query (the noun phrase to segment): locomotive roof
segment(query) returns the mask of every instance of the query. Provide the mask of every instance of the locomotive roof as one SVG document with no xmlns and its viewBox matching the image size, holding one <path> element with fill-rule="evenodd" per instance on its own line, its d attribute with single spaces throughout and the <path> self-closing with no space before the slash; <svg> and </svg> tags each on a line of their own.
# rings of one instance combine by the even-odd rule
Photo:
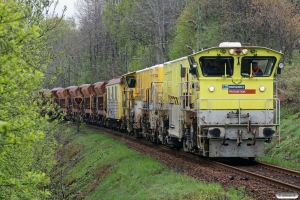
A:
<svg viewBox="0 0 300 200">
<path fill-rule="evenodd" d="M 164 65 L 171 64 L 175 62 L 177 62 L 181 60 L 185 60 L 189 57 L 186 56 L 184 57 L 178 58 L 178 59 L 165 62 Z"/>
<path fill-rule="evenodd" d="M 132 72 L 129 72 L 121 76 L 125 76 L 130 75 L 136 73 L 136 71 Z"/>
<path fill-rule="evenodd" d="M 163 64 L 159 64 L 146 68 L 136 71 L 136 72 L 140 72 L 145 71 L 156 68 L 163 67 Z"/>
<path fill-rule="evenodd" d="M 228 49 L 233 48 L 239 48 L 246 49 L 244 48 L 251 49 L 249 48 L 254 49 L 256 48 L 263 49 L 275 52 L 280 54 L 283 55 L 283 53 L 279 51 L 269 48 L 261 46 L 253 46 L 246 44 L 248 45 L 242 45 L 241 43 L 235 42 L 224 42 L 222 43 L 218 46 L 206 48 L 192 54 L 190 55 L 192 56 L 204 51 L 221 48 L 224 49 L 224 48 Z"/>
<path fill-rule="evenodd" d="M 107 86 L 110 85 L 116 84 L 121 82 L 121 77 L 117 77 L 108 81 Z"/>
</svg>

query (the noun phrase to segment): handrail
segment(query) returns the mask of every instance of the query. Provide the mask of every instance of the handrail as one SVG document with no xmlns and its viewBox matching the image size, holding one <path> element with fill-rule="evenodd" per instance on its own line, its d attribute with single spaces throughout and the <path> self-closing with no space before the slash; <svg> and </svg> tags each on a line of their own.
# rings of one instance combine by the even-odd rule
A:
<svg viewBox="0 0 300 200">
<path fill-rule="evenodd" d="M 155 81 L 151 83 L 152 97 L 152 101 L 154 110 L 158 110 L 159 108 L 157 104 L 162 103 L 164 103 L 163 98 L 164 93 L 163 84 L 165 82 L 159 81 Z M 161 91 L 159 91 L 159 87 L 161 87 Z M 161 96 L 161 100 L 160 98 Z"/>
<path fill-rule="evenodd" d="M 247 98 L 243 99 L 227 98 L 216 98 L 212 99 L 208 98 L 199 98 L 197 101 L 197 111 L 198 125 L 202 125 L 200 117 L 200 113 L 204 110 L 209 110 L 208 114 L 210 119 L 207 120 L 210 122 L 212 121 L 212 107 L 213 101 L 221 101 L 219 100 L 226 101 L 231 101 L 231 103 L 235 101 L 237 102 L 237 107 L 234 109 L 239 111 L 238 114 L 238 124 L 234 124 L 237 125 L 241 125 L 241 115 L 242 115 L 241 111 L 246 110 L 247 110 L 247 112 L 251 111 L 251 109 L 242 109 L 241 106 L 241 102 L 244 101 L 249 101 L 253 102 L 258 101 L 265 101 L 265 108 L 263 109 L 265 114 L 264 119 L 265 124 L 270 125 L 276 125 L 280 126 L 280 99 L 278 98 Z M 269 123 L 270 111 L 273 111 L 274 109 L 275 116 L 272 118 L 275 119 L 274 123 L 272 124 Z M 202 108 L 201 106 L 203 101 L 207 101 L 207 108 Z M 270 101 L 275 101 L 275 102 L 272 109 L 270 106 Z M 225 109 L 228 110 L 233 110 L 232 108 L 230 109 Z M 216 110 L 220 110 L 222 109 L 218 109 Z M 209 124 L 204 124 L 207 125 Z"/>
<path fill-rule="evenodd" d="M 190 109 L 190 105 L 189 104 L 194 96 L 194 104 L 196 101 L 197 97 L 195 85 L 196 85 L 197 81 L 187 81 L 185 82 L 181 82 L 179 83 L 178 92 L 179 93 L 178 95 L 180 99 L 185 101 L 185 105 L 183 105 L 183 108 L 188 109 Z M 184 91 L 185 89 L 185 93 Z"/>
</svg>

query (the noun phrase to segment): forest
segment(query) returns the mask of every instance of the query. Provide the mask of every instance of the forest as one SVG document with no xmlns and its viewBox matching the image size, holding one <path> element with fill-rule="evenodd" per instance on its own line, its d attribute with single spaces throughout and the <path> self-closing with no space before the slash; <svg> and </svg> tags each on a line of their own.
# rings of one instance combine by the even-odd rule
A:
<svg viewBox="0 0 300 200">
<path fill-rule="evenodd" d="M 39 199 L 51 195 L 46 186 L 49 182 L 49 172 L 55 164 L 52 156 L 57 145 L 54 138 L 55 134 L 55 123 L 49 123 L 48 115 L 41 115 L 41 112 L 49 111 L 50 107 L 46 105 L 40 106 L 41 102 L 37 99 L 37 91 L 43 88 L 65 87 L 109 80 L 119 75 L 185 56 L 205 48 L 215 46 L 224 41 L 239 42 L 243 44 L 268 47 L 284 53 L 284 60 L 286 67 L 279 79 L 280 98 L 283 106 L 291 106 L 294 112 L 299 111 L 300 94 L 298 90 L 300 83 L 299 77 L 300 73 L 299 66 L 300 7 L 299 0 L 216 0 L 212 1 L 206 0 L 76 0 L 76 18 L 66 18 L 62 15 L 55 14 L 56 0 L 6 0 L 0 2 L 0 111 L 0 199 Z"/>
<path fill-rule="evenodd" d="M 49 88 L 59 86 L 63 87 L 85 83 L 92 83 L 101 80 L 108 80 L 118 75 L 150 66 L 187 55 L 206 47 L 216 46 L 222 41 L 236 41 L 246 44 L 263 46 L 281 51 L 285 54 L 286 59 L 290 59 L 293 51 L 298 44 L 299 32 L 299 8 L 298 1 L 285 0 L 281 1 L 277 0 L 273 1 L 255 0 L 250 1 L 244 0 L 239 1 L 225 0 L 210 1 L 206 0 L 118 0 L 86 0 L 76 2 L 76 20 L 71 18 L 64 19 L 54 31 L 56 36 L 60 38 L 53 43 L 53 54 L 58 55 L 48 67 L 48 74 L 45 86 Z M 51 78 L 53 74 L 57 74 L 55 82 Z"/>
<path fill-rule="evenodd" d="M 92 0 L 79 1 L 75 2 L 75 18 L 64 18 L 56 28 L 52 30 L 55 40 L 51 40 L 51 52 L 53 59 L 47 68 L 45 83 L 45 88 L 64 87 L 109 80 L 119 75 L 151 66 L 191 54 L 204 48 L 216 46 L 225 41 L 240 42 L 245 45 L 262 46 L 276 50 L 284 53 L 284 62 L 291 64 L 296 71 L 292 75 L 299 73 L 295 68 L 299 46 L 300 22 L 299 0 L 242 0 L 238 1 L 228 0 L 217 0 L 213 1 L 203 0 Z M 280 83 L 281 94 L 283 99 L 297 101 L 299 94 L 291 90 L 287 90 L 287 86 L 300 84 L 298 80 L 285 79 L 292 74 L 284 74 Z"/>
</svg>

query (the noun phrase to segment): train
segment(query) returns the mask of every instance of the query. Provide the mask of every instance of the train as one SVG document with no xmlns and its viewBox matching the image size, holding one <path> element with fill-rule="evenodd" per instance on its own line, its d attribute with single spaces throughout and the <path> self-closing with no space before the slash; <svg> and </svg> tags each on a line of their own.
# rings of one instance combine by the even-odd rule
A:
<svg viewBox="0 0 300 200">
<path fill-rule="evenodd" d="M 273 138 L 280 139 L 280 100 L 278 96 L 278 78 L 284 66 L 282 53 L 265 47 L 244 45 L 238 42 L 221 42 L 219 46 L 208 48 L 184 57 L 118 76 L 110 80 L 78 86 L 70 86 L 66 88 L 54 88 L 43 93 L 51 93 L 52 102 L 58 105 L 60 112 L 64 113 L 67 120 L 75 120 L 79 117 L 84 122 L 110 128 L 140 138 L 144 138 L 153 142 L 169 146 L 206 157 L 217 158 L 248 157 L 246 158 L 253 159 L 264 155 L 265 144 L 271 142 Z M 259 71 L 253 69 L 254 63 L 259 66 Z"/>
</svg>

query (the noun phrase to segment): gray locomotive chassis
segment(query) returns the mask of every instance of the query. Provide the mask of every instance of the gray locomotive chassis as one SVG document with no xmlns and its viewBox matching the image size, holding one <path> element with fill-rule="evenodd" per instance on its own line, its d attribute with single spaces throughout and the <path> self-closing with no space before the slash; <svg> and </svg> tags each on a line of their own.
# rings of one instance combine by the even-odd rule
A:
<svg viewBox="0 0 300 200">
<path fill-rule="evenodd" d="M 177 137 L 181 141 L 183 134 L 181 124 L 189 120 L 189 114 L 196 114 L 197 118 L 197 130 L 191 130 L 192 134 L 197 134 L 197 145 L 199 149 L 199 153 L 205 156 L 214 157 L 256 157 L 265 155 L 264 154 L 265 141 L 269 142 L 277 133 L 280 123 L 280 103 L 279 99 L 276 98 L 272 99 L 255 99 L 253 100 L 265 101 L 265 109 L 259 110 L 244 110 L 239 107 L 241 101 L 248 100 L 248 99 L 234 100 L 240 103 L 235 110 L 223 110 L 201 109 L 201 101 L 215 101 L 211 99 L 198 99 L 198 109 L 182 108 L 182 105 L 171 105 L 169 109 L 170 127 L 167 134 L 171 137 Z M 221 132 L 219 137 L 213 136 L 208 132 L 216 128 Z M 270 137 L 263 134 L 264 128 L 268 128 L 275 133 Z M 274 108 L 270 108 L 270 101 L 274 101 Z M 209 141 L 208 145 L 201 141 L 208 140 Z"/>
<path fill-rule="evenodd" d="M 268 116 L 269 117 L 265 118 L 265 111 L 259 110 L 245 110 L 244 113 L 249 113 L 249 117 L 239 118 L 227 118 L 227 113 L 231 112 L 230 110 L 214 111 L 205 111 L 201 110 L 203 111 L 197 113 L 198 119 L 197 128 L 200 133 L 198 136 L 199 138 L 203 137 L 209 139 L 208 152 L 202 154 L 205 155 L 209 154 L 209 157 L 253 157 L 264 156 L 265 141 L 269 141 L 269 137 L 264 136 L 263 132 L 264 128 L 269 128 L 275 131 L 277 131 L 273 128 L 279 124 L 273 123 L 274 115 L 272 110 L 268 110 Z M 219 137 L 214 137 L 208 132 L 216 128 L 218 128 L 221 132 Z M 219 119 L 212 121 L 204 121 L 204 118 L 208 118 L 209 115 L 214 119 Z M 205 148 L 201 145 L 197 147 L 201 149 Z M 264 119 L 268 119 L 268 122 L 264 121 Z M 240 114 L 243 115 L 243 112 Z"/>
<path fill-rule="evenodd" d="M 259 101 L 264 100 L 265 102 L 265 109 L 261 110 L 244 110 L 238 106 L 236 110 L 201 110 L 201 102 L 203 99 L 198 100 L 199 109 L 197 111 L 197 128 L 200 133 L 197 137 L 206 137 L 209 141 L 209 152 L 202 153 L 204 154 L 208 153 L 209 157 L 255 157 L 264 155 L 265 141 L 269 142 L 272 137 L 276 136 L 277 129 L 280 124 L 280 103 L 279 99 L 276 98 L 272 99 L 254 99 Z M 208 131 L 216 128 L 220 129 L 221 133 L 219 137 L 213 137 Z M 268 128 L 274 131 L 274 134 L 270 137 L 263 134 L 264 128 Z M 270 100 L 274 102 L 274 109 L 269 107 Z M 200 143 L 197 148 L 203 149 Z M 243 98 L 239 103 L 244 100 Z"/>
</svg>

